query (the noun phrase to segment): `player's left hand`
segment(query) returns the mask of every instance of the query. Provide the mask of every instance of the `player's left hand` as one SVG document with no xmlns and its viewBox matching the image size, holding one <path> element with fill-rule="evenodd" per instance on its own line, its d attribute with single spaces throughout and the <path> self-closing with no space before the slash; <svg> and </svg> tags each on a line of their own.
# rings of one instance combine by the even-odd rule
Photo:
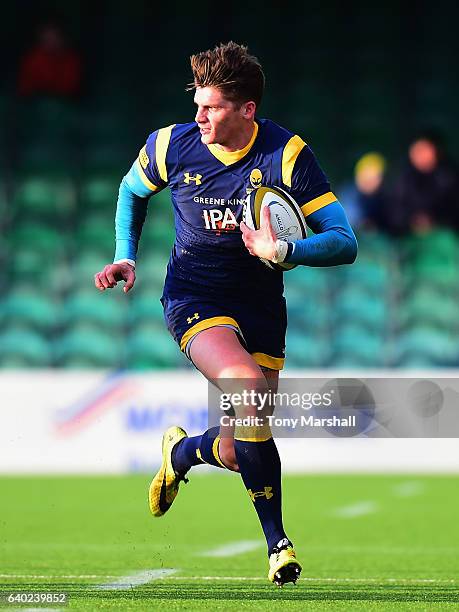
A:
<svg viewBox="0 0 459 612">
<path fill-rule="evenodd" d="M 250 230 L 244 222 L 239 223 L 244 243 L 250 254 L 259 257 L 269 260 L 272 260 L 276 253 L 276 242 L 277 238 L 271 225 L 269 208 L 265 206 L 262 211 L 262 216 L 261 225 L 259 230 Z"/>
</svg>

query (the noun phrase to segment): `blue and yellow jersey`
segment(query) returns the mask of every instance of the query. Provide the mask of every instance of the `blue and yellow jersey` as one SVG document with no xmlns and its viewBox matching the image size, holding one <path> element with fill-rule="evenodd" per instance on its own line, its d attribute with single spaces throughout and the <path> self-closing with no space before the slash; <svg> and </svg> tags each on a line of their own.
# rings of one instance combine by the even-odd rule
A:
<svg viewBox="0 0 459 612">
<path fill-rule="evenodd" d="M 226 153 L 214 145 L 203 145 L 198 125 L 194 123 L 172 125 L 153 132 L 140 152 L 133 169 L 142 182 L 143 195 L 153 195 L 166 187 L 170 188 L 175 220 L 176 238 L 168 267 L 164 292 L 166 296 L 205 292 L 207 294 L 248 290 L 266 294 L 281 294 L 283 289 L 282 273 L 268 269 L 259 259 L 250 255 L 243 243 L 238 223 L 242 220 L 243 205 L 248 193 L 262 185 L 279 186 L 288 191 L 301 207 L 306 217 L 336 200 L 328 181 L 309 146 L 298 136 L 269 120 L 257 118 L 251 140 L 244 149 Z"/>
</svg>

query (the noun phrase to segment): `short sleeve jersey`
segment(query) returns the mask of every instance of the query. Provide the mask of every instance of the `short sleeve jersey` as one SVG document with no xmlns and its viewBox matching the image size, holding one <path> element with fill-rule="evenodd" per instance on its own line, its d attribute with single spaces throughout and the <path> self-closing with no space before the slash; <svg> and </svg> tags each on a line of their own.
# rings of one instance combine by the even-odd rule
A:
<svg viewBox="0 0 459 612">
<path fill-rule="evenodd" d="M 336 200 L 328 181 L 309 146 L 298 136 L 269 120 L 257 118 L 251 140 L 243 150 L 226 153 L 214 145 L 203 144 L 197 123 L 174 125 L 153 132 L 140 152 L 135 166 L 144 184 L 152 194 L 168 186 L 170 190 L 175 220 L 176 238 L 169 262 L 164 292 L 166 296 L 178 296 L 186 294 L 235 294 L 238 290 L 243 297 L 247 292 L 266 295 L 283 293 L 282 273 L 270 269 L 257 258 L 249 254 L 243 243 L 239 225 L 242 218 L 244 202 L 250 192 L 262 185 L 279 186 L 288 191 L 301 207 L 305 217 Z"/>
</svg>

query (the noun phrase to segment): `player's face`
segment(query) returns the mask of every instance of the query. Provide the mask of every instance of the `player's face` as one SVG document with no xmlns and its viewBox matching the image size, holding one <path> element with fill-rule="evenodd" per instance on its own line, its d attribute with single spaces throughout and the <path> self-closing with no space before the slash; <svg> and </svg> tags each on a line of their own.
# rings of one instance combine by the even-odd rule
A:
<svg viewBox="0 0 459 612">
<path fill-rule="evenodd" d="M 219 90 L 213 87 L 197 87 L 194 100 L 197 107 L 197 111 L 195 119 L 200 129 L 201 135 L 201 141 L 205 144 L 218 144 L 224 146 L 230 146 L 237 140 L 242 128 L 246 125 L 248 119 L 253 120 L 254 109 L 249 106 L 249 110 L 247 109 L 248 105 L 255 105 L 251 102 L 238 107 L 234 102 L 227 100 Z"/>
<path fill-rule="evenodd" d="M 423 173 L 429 173 L 434 170 L 438 162 L 438 153 L 434 144 L 426 139 L 419 139 L 410 146 L 409 155 L 411 162 L 417 170 Z"/>
</svg>

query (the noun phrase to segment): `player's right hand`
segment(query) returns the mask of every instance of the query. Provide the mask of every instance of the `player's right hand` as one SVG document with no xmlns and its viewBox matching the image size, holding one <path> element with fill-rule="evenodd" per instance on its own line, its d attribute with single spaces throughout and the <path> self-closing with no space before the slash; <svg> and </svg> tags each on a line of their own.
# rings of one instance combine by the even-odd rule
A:
<svg viewBox="0 0 459 612">
<path fill-rule="evenodd" d="M 106 265 L 102 271 L 95 274 L 94 279 L 96 288 L 103 292 L 106 289 L 115 287 L 118 281 L 125 280 L 124 292 L 127 293 L 133 286 L 135 282 L 135 268 L 130 264 L 126 262 L 118 263 Z"/>
</svg>

